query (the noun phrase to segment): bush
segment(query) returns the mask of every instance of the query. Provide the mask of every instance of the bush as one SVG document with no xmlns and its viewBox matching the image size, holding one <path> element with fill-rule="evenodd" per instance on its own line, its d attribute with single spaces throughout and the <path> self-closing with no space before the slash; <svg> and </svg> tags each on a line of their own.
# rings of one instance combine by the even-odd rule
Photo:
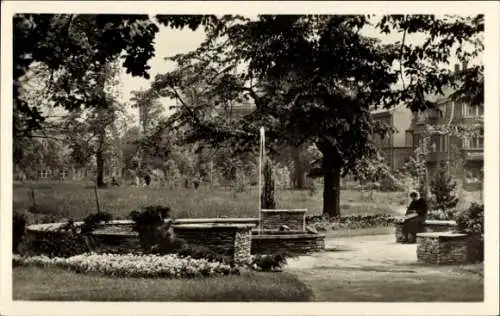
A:
<svg viewBox="0 0 500 316">
<path fill-rule="evenodd" d="M 457 225 L 457 229 L 459 232 L 468 234 L 471 238 L 471 243 L 469 249 L 469 259 L 473 261 L 483 261 L 484 257 L 484 240 L 483 236 L 484 232 L 484 205 L 482 204 L 472 203 L 469 208 L 459 213 L 456 219 Z"/>
<path fill-rule="evenodd" d="M 271 254 L 260 254 L 253 256 L 251 261 L 251 265 L 253 269 L 259 270 L 267 272 L 276 271 L 281 271 L 287 263 L 287 254 L 283 252 Z"/>
<path fill-rule="evenodd" d="M 27 248 L 25 253 L 29 255 L 42 255 L 50 257 L 50 258 L 57 257 L 65 258 L 81 254 L 91 250 L 88 239 L 83 235 L 74 232 L 58 231 L 48 231 L 46 232 L 40 232 L 35 236 L 31 237 L 27 243 Z"/>
<path fill-rule="evenodd" d="M 88 235 L 97 228 L 102 221 L 106 222 L 112 219 L 111 214 L 103 212 L 89 215 L 83 220 L 83 224 L 78 227 L 74 224 L 73 220 L 70 219 L 64 224 L 52 231 L 41 231 L 30 237 L 26 244 L 26 249 L 22 252 L 31 255 L 45 255 L 49 257 L 58 257 L 65 258 L 81 254 L 93 250 L 92 240 Z"/>
<path fill-rule="evenodd" d="M 139 233 L 139 238 L 142 248 L 145 253 L 163 254 L 161 255 L 176 253 L 186 245 L 185 241 L 176 237 L 172 227 L 171 210 L 169 207 L 159 206 L 149 206 L 140 211 L 132 211 L 129 216 L 134 222 L 133 229 Z"/>
<path fill-rule="evenodd" d="M 22 265 L 51 266 L 55 266 L 68 269 L 80 273 L 97 273 L 114 277 L 139 277 L 156 278 L 160 277 L 169 278 L 181 278 L 204 277 L 239 273 L 239 270 L 226 264 L 218 262 L 211 262 L 203 259 L 181 258 L 176 255 L 159 256 L 155 255 L 119 255 L 86 253 L 68 258 L 51 258 L 44 256 L 25 257 L 13 256 L 13 265 L 17 266 Z"/>
<path fill-rule="evenodd" d="M 181 257 L 189 257 L 195 259 L 205 259 L 211 262 L 222 262 L 228 264 L 232 262 L 231 256 L 223 249 L 212 249 L 208 247 L 197 245 L 191 245 L 185 244 L 178 250 L 177 254 Z"/>
<path fill-rule="evenodd" d="M 394 222 L 394 218 L 392 216 L 383 214 L 376 214 L 374 215 L 357 215 L 343 216 L 338 219 L 319 216 L 306 217 L 306 224 L 312 228 L 322 232 L 326 231 L 330 229 L 352 229 L 367 228 L 385 226 L 389 226 Z"/>
<path fill-rule="evenodd" d="M 25 234 L 26 222 L 26 217 L 22 214 L 15 212 L 14 211 L 13 218 L 13 223 L 12 228 L 13 240 L 12 249 L 13 253 L 17 253 L 18 251 L 19 246 L 21 243 Z"/>
<path fill-rule="evenodd" d="M 479 235 L 484 234 L 484 205 L 482 204 L 472 203 L 469 208 L 459 213 L 456 218 L 457 225 L 457 229 L 459 232 L 474 235 Z"/>
<path fill-rule="evenodd" d="M 401 190 L 401 189 L 394 181 L 394 180 L 388 177 L 385 177 L 379 181 L 380 187 L 379 185 L 379 190 L 382 192 L 397 192 Z"/>
<path fill-rule="evenodd" d="M 458 202 L 458 198 L 455 196 L 454 192 L 456 188 L 456 184 L 449 175 L 444 164 L 441 164 L 440 168 L 436 174 L 433 180 L 432 178 L 430 189 L 432 194 L 431 205 L 433 209 L 437 209 L 442 211 L 445 215 L 449 215 L 448 214 L 447 210 L 455 208 Z"/>
<path fill-rule="evenodd" d="M 98 212 L 100 213 L 90 214 L 84 218 L 83 223 L 81 227 L 81 233 L 86 234 L 91 232 L 98 228 L 101 223 L 104 222 L 108 222 L 112 220 L 112 216 L 110 213 L 102 212 Z"/>
<path fill-rule="evenodd" d="M 443 213 L 442 211 L 438 210 L 432 210 L 427 213 L 426 218 L 430 220 L 449 220 L 453 218 L 453 214 L 450 210 L 450 212 Z"/>
</svg>

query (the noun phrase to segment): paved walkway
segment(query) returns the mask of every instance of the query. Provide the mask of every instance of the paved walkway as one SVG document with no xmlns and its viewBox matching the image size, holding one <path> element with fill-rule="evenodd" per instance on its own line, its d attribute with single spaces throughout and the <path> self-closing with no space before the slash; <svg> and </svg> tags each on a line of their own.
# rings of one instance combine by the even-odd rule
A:
<svg viewBox="0 0 500 316">
<path fill-rule="evenodd" d="M 295 270 L 317 268 L 321 267 L 350 269 L 361 268 L 373 268 L 378 267 L 392 272 L 400 266 L 405 266 L 415 264 L 417 259 L 416 254 L 416 244 L 399 244 L 395 242 L 395 238 L 392 233 L 391 235 L 377 235 L 348 237 L 330 238 L 326 240 L 326 251 L 308 256 L 303 256 L 290 260 L 288 266 L 288 270 Z"/>
<path fill-rule="evenodd" d="M 440 267 L 418 264 L 416 254 L 416 244 L 396 244 L 394 234 L 389 235 L 380 235 L 328 238 L 326 242 L 326 251 L 307 256 L 290 259 L 286 271 L 294 275 L 313 291 L 313 301 L 429 301 L 444 300 L 459 301 L 472 299 L 466 295 L 471 294 L 474 300 L 482 300 L 483 275 L 471 274 L 463 274 L 462 270 L 455 267 Z M 450 294 L 455 291 L 463 292 L 463 296 L 454 296 Z"/>
</svg>

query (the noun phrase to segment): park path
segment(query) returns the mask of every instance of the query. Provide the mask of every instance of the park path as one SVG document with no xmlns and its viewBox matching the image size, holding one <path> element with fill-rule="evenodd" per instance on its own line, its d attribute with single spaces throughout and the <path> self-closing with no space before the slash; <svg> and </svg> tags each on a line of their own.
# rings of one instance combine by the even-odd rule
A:
<svg viewBox="0 0 500 316">
<path fill-rule="evenodd" d="M 328 238 L 325 240 L 326 246 L 326 251 L 296 258 L 289 261 L 287 270 L 294 271 L 308 269 L 315 269 L 323 267 L 345 269 L 352 269 L 375 268 L 386 269 L 389 271 L 393 271 L 405 266 L 410 265 L 415 263 L 417 259 L 416 254 L 416 244 L 399 244 L 395 242 L 395 238 L 393 234 L 390 235 L 377 235 L 346 237 Z"/>
<path fill-rule="evenodd" d="M 470 290 L 481 300 L 482 276 L 478 275 L 463 274 L 460 269 L 453 267 L 439 267 L 417 263 L 416 244 L 399 244 L 395 242 L 394 234 L 327 238 L 325 251 L 295 258 L 289 260 L 286 271 L 294 275 L 311 290 L 313 295 L 312 300 L 317 302 L 346 301 L 384 301 L 394 299 L 394 301 L 412 301 L 416 298 L 423 301 L 432 301 L 443 296 L 440 293 L 450 293 L 457 289 L 466 293 Z M 434 292 L 428 290 L 432 288 Z"/>
</svg>

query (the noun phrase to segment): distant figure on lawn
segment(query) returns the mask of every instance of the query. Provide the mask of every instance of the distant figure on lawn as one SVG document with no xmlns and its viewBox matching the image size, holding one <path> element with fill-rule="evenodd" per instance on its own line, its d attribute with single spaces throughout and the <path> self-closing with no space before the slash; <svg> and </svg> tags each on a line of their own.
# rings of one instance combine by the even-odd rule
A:
<svg viewBox="0 0 500 316">
<path fill-rule="evenodd" d="M 427 214 L 428 208 L 427 204 L 425 199 L 421 198 L 417 191 L 412 191 L 410 194 L 411 202 L 407 209 L 405 215 L 405 219 L 403 223 L 403 235 L 405 239 L 404 242 L 413 243 L 416 241 L 416 234 L 423 231 L 425 219 Z"/>
<path fill-rule="evenodd" d="M 146 186 L 149 186 L 151 182 L 151 180 L 152 180 L 150 175 L 148 174 L 147 173 L 144 177 L 144 179 Z"/>
</svg>

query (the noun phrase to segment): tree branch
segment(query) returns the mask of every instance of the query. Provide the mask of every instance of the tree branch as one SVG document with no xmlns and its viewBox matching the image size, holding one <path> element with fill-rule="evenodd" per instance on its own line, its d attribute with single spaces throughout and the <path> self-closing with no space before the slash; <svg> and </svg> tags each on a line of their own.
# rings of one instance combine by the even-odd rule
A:
<svg viewBox="0 0 500 316">
<path fill-rule="evenodd" d="M 403 86 L 403 92 L 406 88 L 405 87 L 404 77 L 403 66 L 403 61 L 404 47 L 406 38 L 407 30 L 406 23 L 407 17 L 405 14 L 404 19 L 404 28 L 402 41 L 400 49 L 400 58 L 399 62 L 400 70 L 400 74 Z"/>
</svg>

